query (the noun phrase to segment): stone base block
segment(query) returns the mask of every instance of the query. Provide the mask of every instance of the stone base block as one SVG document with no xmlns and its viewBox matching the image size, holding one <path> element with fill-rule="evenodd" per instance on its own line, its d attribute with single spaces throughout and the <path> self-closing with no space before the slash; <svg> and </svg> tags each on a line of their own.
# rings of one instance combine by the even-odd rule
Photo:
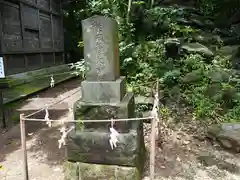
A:
<svg viewBox="0 0 240 180">
<path fill-rule="evenodd" d="M 87 120 L 98 119 L 124 118 L 128 118 L 135 117 L 134 108 L 134 97 L 132 93 L 127 93 L 121 102 L 116 104 L 103 104 L 87 103 L 81 100 L 77 101 L 74 106 L 74 118 L 77 120 L 86 120 L 81 123 L 76 123 L 76 130 L 93 131 L 104 132 L 108 132 L 109 130 L 109 126 L 112 124 L 109 122 L 98 122 L 100 123 L 92 122 L 87 122 Z M 130 129 L 136 129 L 137 127 L 136 121 L 124 121 L 122 122 L 116 122 L 114 125 L 117 130 L 122 133 L 125 132 L 129 132 Z"/>
<path fill-rule="evenodd" d="M 69 161 L 90 163 L 103 164 L 113 165 L 132 166 L 138 166 L 144 164 L 145 156 L 145 149 L 143 136 L 142 131 L 142 127 L 135 131 L 133 130 L 129 133 L 124 133 L 119 135 L 118 138 L 119 141 L 116 148 L 112 149 L 109 142 L 109 133 L 89 132 L 78 132 L 70 135 L 68 140 L 67 151 L 67 158 Z"/>
<path fill-rule="evenodd" d="M 120 103 L 113 105 L 110 104 L 106 105 L 98 105 L 90 103 L 87 103 L 80 101 L 75 104 L 74 111 L 74 115 L 76 120 L 85 119 L 81 122 L 76 124 L 76 131 L 72 131 L 68 136 L 67 153 L 67 157 L 69 161 L 101 164 L 131 166 L 136 166 L 145 160 L 143 155 L 145 150 L 144 146 L 143 131 L 143 121 L 130 121 L 114 122 L 114 128 L 121 134 L 118 138 L 119 142 L 116 148 L 112 150 L 109 142 L 110 136 L 109 127 L 111 126 L 111 122 L 87 122 L 88 120 L 95 119 L 128 118 L 135 117 L 134 108 L 134 97 L 132 93 L 127 93 L 124 98 Z"/>
<path fill-rule="evenodd" d="M 91 164 L 85 163 L 79 163 L 66 162 L 64 165 L 64 171 L 65 175 L 64 180 L 140 180 L 142 179 L 141 174 L 142 174 L 140 170 L 138 168 L 134 167 L 128 167 L 112 165 Z"/>
<path fill-rule="evenodd" d="M 87 103 L 93 103 L 91 102 L 98 103 L 118 103 L 122 100 L 126 93 L 126 82 L 125 77 L 121 77 L 115 81 L 83 81 L 82 84 L 82 101 L 86 102 Z"/>
</svg>

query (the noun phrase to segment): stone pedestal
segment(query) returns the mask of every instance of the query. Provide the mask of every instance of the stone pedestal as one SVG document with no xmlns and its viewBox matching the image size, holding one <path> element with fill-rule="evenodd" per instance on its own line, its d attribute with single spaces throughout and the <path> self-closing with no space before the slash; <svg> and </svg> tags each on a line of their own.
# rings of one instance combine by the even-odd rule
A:
<svg viewBox="0 0 240 180">
<path fill-rule="evenodd" d="M 129 169 L 137 171 L 139 173 L 134 174 L 134 180 L 140 180 L 139 175 L 142 171 L 144 165 L 145 155 L 145 151 L 143 135 L 143 125 L 142 121 L 131 121 L 115 122 L 114 127 L 120 134 L 118 138 L 119 141 L 116 148 L 112 149 L 109 142 L 110 137 L 109 128 L 112 124 L 109 122 L 87 122 L 87 120 L 96 119 L 126 118 L 135 117 L 134 108 L 134 97 L 132 93 L 126 93 L 123 99 L 118 103 L 113 104 L 111 103 L 89 103 L 82 101 L 82 99 L 77 102 L 74 107 L 74 116 L 76 120 L 85 120 L 81 122 L 75 123 L 76 131 L 72 131 L 69 135 L 67 147 L 67 155 L 69 164 L 77 162 L 87 163 L 89 168 L 93 170 L 96 165 L 91 168 L 91 164 L 98 164 L 99 168 L 102 169 L 95 172 L 95 177 L 98 172 L 101 180 L 102 170 L 108 169 L 112 174 L 112 169 L 116 166 L 127 166 L 130 168 L 123 168 L 121 171 L 125 169 L 129 172 Z M 88 179 L 85 173 L 83 180 Z M 112 178 L 115 176 L 111 175 L 109 176 Z M 81 173 L 79 169 L 77 173 Z M 126 171 L 121 173 L 127 173 Z"/>
<path fill-rule="evenodd" d="M 141 172 L 139 172 L 138 168 L 134 167 L 130 167 L 113 165 L 92 164 L 86 163 L 76 163 L 66 162 L 64 165 L 64 170 L 65 176 L 64 180 L 128 180 L 141 179 Z"/>
<path fill-rule="evenodd" d="M 126 82 L 125 77 L 121 77 L 114 81 L 83 81 L 82 84 L 82 99 L 81 101 L 88 103 L 92 103 L 94 102 L 95 104 L 100 103 L 119 103 L 124 97 L 126 93 Z"/>
<path fill-rule="evenodd" d="M 78 178 L 82 180 L 121 180 L 123 179 L 140 180 L 144 164 L 145 151 L 143 135 L 143 125 L 142 121 L 129 121 L 115 122 L 113 126 L 119 133 L 117 147 L 112 149 L 110 145 L 110 132 L 111 122 L 88 122 L 88 120 L 111 119 L 125 119 L 135 117 L 135 106 L 133 93 L 126 93 L 126 82 L 125 77 L 120 77 L 119 66 L 119 62 L 117 34 L 117 23 L 110 18 L 98 16 L 83 20 L 84 52 L 84 56 L 87 64 L 90 70 L 86 74 L 86 81 L 82 82 L 82 98 L 74 104 L 74 118 L 82 122 L 75 122 L 75 130 L 70 133 L 68 138 L 67 151 L 68 164 L 66 170 L 66 180 L 74 180 Z M 68 174 L 76 174 L 77 176 Z"/>
</svg>

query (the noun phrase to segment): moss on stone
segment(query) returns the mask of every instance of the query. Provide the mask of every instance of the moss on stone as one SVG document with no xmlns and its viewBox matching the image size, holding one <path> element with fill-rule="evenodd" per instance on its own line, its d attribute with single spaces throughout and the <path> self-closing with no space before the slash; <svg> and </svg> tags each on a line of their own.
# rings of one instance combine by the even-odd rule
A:
<svg viewBox="0 0 240 180">
<path fill-rule="evenodd" d="M 63 163 L 64 179 L 65 180 L 79 180 L 79 163 L 75 163 L 66 161 L 66 162 Z"/>
<path fill-rule="evenodd" d="M 13 101 L 17 100 L 39 91 L 43 89 L 48 88 L 50 85 L 50 78 L 48 77 L 44 77 L 46 78 L 36 80 L 28 83 L 17 86 L 10 88 L 3 92 L 4 102 L 4 104 Z M 61 75 L 54 77 L 55 83 L 56 84 L 71 78 L 74 76 L 70 74 L 68 75 Z"/>
<path fill-rule="evenodd" d="M 78 162 L 80 163 L 78 163 L 68 162 L 64 164 L 64 168 L 65 180 L 116 180 L 141 180 L 141 174 L 139 170 L 135 167 L 128 167 L 112 165 L 91 164 Z"/>
</svg>

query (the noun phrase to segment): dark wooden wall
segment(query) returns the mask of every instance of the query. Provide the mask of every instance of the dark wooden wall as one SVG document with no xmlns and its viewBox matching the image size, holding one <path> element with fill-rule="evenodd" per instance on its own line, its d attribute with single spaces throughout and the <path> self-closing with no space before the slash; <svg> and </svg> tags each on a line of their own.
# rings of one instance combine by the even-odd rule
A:
<svg viewBox="0 0 240 180">
<path fill-rule="evenodd" d="M 0 0 L 0 52 L 3 56 L 5 68 L 5 74 L 8 75 L 39 69 L 56 65 L 63 64 L 64 62 L 64 47 L 63 28 L 61 0 Z"/>
</svg>

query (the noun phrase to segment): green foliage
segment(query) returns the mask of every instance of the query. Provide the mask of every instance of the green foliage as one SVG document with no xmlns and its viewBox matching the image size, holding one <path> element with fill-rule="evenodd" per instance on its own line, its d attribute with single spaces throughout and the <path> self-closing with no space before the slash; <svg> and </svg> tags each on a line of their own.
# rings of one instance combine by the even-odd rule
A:
<svg viewBox="0 0 240 180">
<path fill-rule="evenodd" d="M 224 121 L 231 122 L 239 122 L 240 112 L 240 104 L 237 104 L 234 108 L 230 109 L 224 116 Z"/>
<path fill-rule="evenodd" d="M 79 76 L 83 79 L 85 78 L 85 74 L 87 70 L 87 67 L 84 61 L 85 60 L 80 60 L 82 61 L 79 61 L 75 63 L 70 64 L 70 68 L 75 70 L 74 71 L 73 73 L 78 76 Z"/>
<path fill-rule="evenodd" d="M 169 7 L 170 8 L 162 7 L 156 7 L 154 8 L 146 11 L 144 15 L 144 21 L 146 25 L 151 26 L 151 27 L 150 31 L 154 33 L 151 33 L 150 37 L 158 36 L 165 37 L 183 37 L 188 38 L 189 36 L 198 32 L 198 30 L 186 25 L 178 24 L 177 22 L 186 17 L 187 15 L 185 11 L 182 10 L 184 9 Z"/>
<path fill-rule="evenodd" d="M 240 87 L 238 83 L 239 77 L 231 70 L 231 63 L 227 57 L 216 55 L 212 58 L 205 57 L 198 53 L 190 53 L 182 55 L 178 58 L 166 58 L 164 42 L 169 38 L 182 38 L 185 42 L 189 42 L 193 41 L 193 36 L 205 31 L 196 27 L 184 24 L 185 21 L 191 19 L 188 11 L 183 8 L 170 7 L 155 7 L 147 10 L 143 1 L 134 1 L 133 6 L 138 10 L 131 14 L 130 22 L 127 21 L 128 9 L 126 2 L 121 0 L 112 0 L 114 1 L 103 0 L 99 1 L 95 0 L 88 0 L 83 9 L 76 10 L 70 17 L 75 17 L 76 20 L 80 17 L 87 17 L 98 14 L 114 18 L 119 23 L 119 46 L 120 52 L 121 74 L 127 77 L 128 83 L 127 88 L 137 94 L 148 96 L 152 96 L 152 88 L 157 78 L 160 79 L 160 85 L 161 89 L 164 93 L 165 106 L 161 110 L 162 116 L 169 116 L 170 110 L 167 103 L 169 101 L 190 107 L 192 111 L 197 119 L 211 119 L 229 121 L 239 121 L 240 113 L 240 98 L 237 97 L 240 92 Z M 198 6 L 203 15 L 216 18 L 215 14 L 221 14 L 224 3 L 214 0 L 198 0 Z M 83 62 L 75 64 L 73 66 L 83 77 L 86 69 Z M 82 48 L 83 44 L 81 38 L 77 35 L 78 40 L 77 45 Z M 220 48 L 223 44 L 216 42 L 216 49 Z M 231 79 L 235 79 L 234 83 Z"/>
</svg>

